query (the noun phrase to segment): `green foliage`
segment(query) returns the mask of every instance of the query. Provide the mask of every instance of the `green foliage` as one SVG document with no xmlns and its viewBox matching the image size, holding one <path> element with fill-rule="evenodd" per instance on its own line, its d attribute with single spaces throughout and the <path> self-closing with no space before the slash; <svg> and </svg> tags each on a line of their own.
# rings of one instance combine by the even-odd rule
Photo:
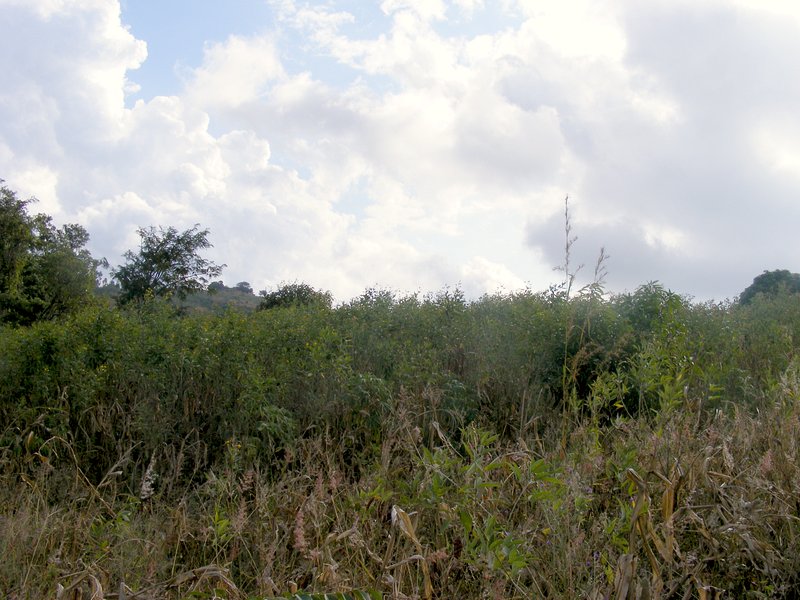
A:
<svg viewBox="0 0 800 600">
<path fill-rule="evenodd" d="M 57 229 L 49 216 L 42 214 L 30 216 L 27 209 L 34 199 L 20 200 L 14 192 L 3 185 L 0 189 L 0 322 L 25 325 L 38 321 L 52 319 L 69 313 L 91 300 L 98 276 L 98 268 L 105 263 L 94 259 L 85 247 L 90 237 L 81 226 L 72 223 Z"/>
<path fill-rule="evenodd" d="M 408 297 L 377 289 L 335 308 L 327 297 L 279 304 L 268 310 L 178 311 L 174 300 L 151 295 L 134 310 L 120 310 L 107 303 L 90 304 L 59 319 L 22 327 L 0 326 L 0 494 L 11 536 L 0 531 L 0 552 L 12 557 L 0 567 L 0 590 L 34 590 L 37 597 L 85 568 L 107 588 L 115 577 L 164 597 L 240 597 L 233 580 L 249 595 L 348 593 L 354 588 L 424 598 L 429 584 L 444 597 L 605 597 L 615 588 L 625 556 L 637 556 L 639 570 L 624 576 L 642 581 L 653 553 L 663 584 L 699 580 L 727 586 L 736 594 L 792 589 L 800 552 L 792 485 L 800 470 L 790 449 L 797 446 L 800 303 L 788 289 L 746 303 L 696 304 L 653 283 L 607 300 L 597 285 L 568 294 L 558 290 L 486 296 L 470 303 L 458 289 Z M 672 534 L 683 556 L 699 559 L 682 563 L 664 547 Z M 35 588 L 13 569 L 22 563 L 44 586 Z M 249 293 L 214 282 L 217 294 Z M 737 557 L 735 562 L 705 560 L 720 555 Z"/>
<path fill-rule="evenodd" d="M 619 417 L 723 407 L 726 402 L 761 402 L 769 397 L 790 364 L 800 340 L 800 308 L 791 295 L 762 298 L 748 305 L 693 305 L 651 283 L 634 294 L 606 300 L 578 295 L 570 300 L 558 295 L 524 292 L 509 296 L 488 296 L 468 304 L 458 291 L 398 298 L 389 292 L 373 291 L 335 310 L 324 304 L 292 305 L 275 310 L 177 316 L 172 302 L 153 298 L 131 313 L 101 306 L 87 307 L 62 322 L 0 332 L 0 403 L 6 415 L 7 439 L 18 452 L 29 432 L 44 441 L 55 435 L 69 440 L 86 470 L 99 476 L 130 448 L 142 473 L 155 452 L 158 462 L 170 463 L 183 451 L 183 466 L 163 490 L 179 491 L 208 466 L 223 461 L 230 441 L 241 445 L 242 470 L 255 463 L 278 469 L 301 432 L 327 430 L 344 441 L 355 473 L 379 451 L 383 420 L 402 397 L 426 444 L 434 440 L 433 422 L 446 434 L 457 438 L 465 426 L 474 422 L 489 426 L 506 438 L 553 431 L 553 413 L 566 411 L 565 429 L 587 422 L 597 429 Z"/>
<path fill-rule="evenodd" d="M 253 294 L 253 289 L 249 282 L 243 281 L 236 284 L 235 289 L 241 292 L 248 294 Z"/>
<path fill-rule="evenodd" d="M 207 291 L 201 291 L 189 294 L 183 299 L 175 302 L 183 310 L 189 312 L 213 312 L 220 313 L 229 309 L 247 312 L 251 312 L 257 309 L 260 303 L 259 299 L 246 282 L 242 282 L 233 287 L 228 287 L 221 281 L 216 281 L 209 284 Z"/>
<path fill-rule="evenodd" d="M 384 597 L 621 597 L 620 590 L 653 588 L 652 596 L 704 595 L 708 585 L 723 587 L 734 597 L 795 597 L 800 586 L 800 535 L 796 498 L 800 420 L 800 308 L 793 273 L 765 272 L 737 303 L 694 303 L 653 282 L 609 299 L 603 291 L 603 252 L 592 283 L 575 291 L 568 206 L 563 285 L 542 293 L 495 294 L 469 302 L 458 289 L 408 297 L 377 289 L 335 308 L 329 293 L 292 283 L 257 298 L 246 281 L 231 288 L 209 279 L 222 269 L 196 255 L 208 245 L 206 230 L 142 229 L 142 250 L 115 272 L 122 303 L 137 299 L 137 310 L 119 310 L 107 302 L 86 302 L 99 264 L 84 250 L 88 237 L 80 226 L 55 227 L 47 215 L 28 216 L 28 201 L 3 187 L 0 203 L 0 509 L 0 591 L 10 597 L 99 595 L 102 588 L 168 598 L 268 597 L 360 599 Z"/>
<path fill-rule="evenodd" d="M 225 265 L 218 265 L 200 256 L 198 251 L 212 247 L 208 239 L 208 229 L 199 229 L 199 224 L 182 232 L 172 227 L 164 228 L 147 227 L 137 230 L 141 238 L 138 254 L 130 250 L 124 254 L 126 263 L 112 271 L 113 277 L 121 286 L 121 293 L 117 300 L 122 304 L 145 299 L 148 293 L 161 297 L 176 295 L 181 299 L 185 298 L 188 294 L 204 290 L 212 280 L 220 274 Z"/>
<path fill-rule="evenodd" d="M 330 293 L 317 290 L 307 284 L 299 283 L 283 284 L 277 289 L 273 291 L 262 290 L 259 294 L 263 297 L 258 308 L 261 310 L 283 307 L 302 306 L 317 306 L 326 308 L 330 308 L 332 304 L 332 297 Z"/>
<path fill-rule="evenodd" d="M 750 304 L 759 294 L 772 297 L 783 291 L 791 293 L 796 293 L 800 292 L 800 274 L 795 273 L 785 270 L 780 270 L 766 271 L 754 278 L 753 282 L 740 294 L 739 299 L 740 304 L 745 305 Z"/>
<path fill-rule="evenodd" d="M 639 287 L 632 293 L 618 295 L 612 299 L 612 303 L 621 316 L 630 324 L 640 341 L 646 338 L 658 329 L 660 325 L 669 314 L 685 304 L 684 300 L 678 295 L 666 289 L 658 282 L 649 282 Z"/>
<path fill-rule="evenodd" d="M 792 485 L 800 471 L 791 448 L 797 447 L 800 303 L 787 291 L 746 304 L 694 304 L 651 283 L 632 294 L 607 300 L 595 294 L 516 293 L 467 302 L 456 289 L 420 297 L 373 290 L 338 308 L 314 303 L 253 312 L 177 313 L 171 300 L 153 297 L 133 311 L 92 304 L 62 319 L 0 329 L 0 507 L 7 526 L 0 534 L 0 590 L 45 597 L 57 585 L 78 586 L 78 572 L 116 590 L 122 578 L 130 588 L 163 597 L 274 597 L 283 590 L 318 597 L 323 591 L 354 595 L 352 588 L 424 598 L 428 580 L 441 597 L 606 597 L 620 579 L 622 557 L 636 555 L 639 569 L 624 577 L 652 581 L 649 547 L 664 586 L 697 580 L 729 589 L 738 598 L 752 591 L 786 596 L 796 583 L 800 547 Z M 683 557 L 697 556 L 683 562 L 665 549 L 670 534 Z M 706 560 L 720 555 L 735 557 L 733 561 Z"/>
<path fill-rule="evenodd" d="M 32 223 L 27 211 L 28 205 L 34 202 L 34 199 L 23 200 L 18 198 L 15 192 L 3 185 L 0 189 L 0 290 L 5 294 L 12 294 L 18 291 L 21 281 L 21 275 L 29 252 L 33 244 Z"/>
</svg>

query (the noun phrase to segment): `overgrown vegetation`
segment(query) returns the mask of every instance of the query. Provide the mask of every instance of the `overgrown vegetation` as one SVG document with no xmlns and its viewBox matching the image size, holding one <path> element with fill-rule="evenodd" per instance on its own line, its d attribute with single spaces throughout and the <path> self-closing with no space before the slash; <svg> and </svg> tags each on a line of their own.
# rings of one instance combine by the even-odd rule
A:
<svg viewBox="0 0 800 600">
<path fill-rule="evenodd" d="M 149 294 L 162 297 L 176 296 L 180 299 L 185 299 L 188 294 L 206 290 L 214 277 L 219 276 L 224 267 L 199 256 L 199 251 L 212 246 L 208 239 L 208 229 L 200 230 L 198 224 L 182 233 L 173 227 L 163 228 L 148 227 L 137 229 L 141 239 L 139 252 L 127 251 L 124 256 L 126 263 L 113 270 L 113 278 L 120 284 L 120 292 L 117 299 L 120 305 L 142 300 Z"/>
<path fill-rule="evenodd" d="M 30 215 L 28 208 L 35 203 L 35 199 L 21 199 L 0 180 L 0 323 L 27 325 L 37 321 L 52 319 L 65 315 L 92 300 L 92 292 L 98 278 L 98 269 L 105 264 L 105 260 L 95 260 L 85 247 L 89 239 L 88 233 L 78 224 L 67 224 L 58 229 L 47 214 Z"/>
<path fill-rule="evenodd" d="M 526 292 L 467 301 L 456 290 L 423 298 L 373 291 L 335 309 L 325 303 L 295 304 L 249 313 L 179 315 L 169 302 L 154 298 L 127 310 L 97 304 L 64 318 L 0 331 L 0 397 L 2 401 L 2 505 L 0 589 L 5 597 L 48 597 L 61 584 L 69 594 L 91 586 L 169 597 L 270 597 L 286 592 L 363 591 L 401 597 L 636 597 L 634 590 L 648 587 L 652 597 L 706 597 L 711 585 L 735 597 L 793 597 L 798 589 L 798 463 L 800 302 L 786 291 L 748 304 L 693 304 L 653 283 L 619 297 Z"/>
<path fill-rule="evenodd" d="M 575 291 L 568 225 L 564 285 L 544 292 L 526 291 L 469 301 L 456 289 L 421 297 L 374 290 L 336 307 L 328 295 L 302 283 L 262 294 L 261 310 L 190 310 L 152 292 L 122 306 L 100 301 L 83 303 L 55 318 L 0 325 L 0 594 L 5 598 L 322 598 L 325 592 L 340 598 L 796 598 L 800 592 L 800 354 L 800 299 L 787 285 L 754 295 L 745 303 L 694 303 L 652 282 L 628 294 L 608 296 L 602 288 L 602 254 L 593 284 Z M 256 297 L 244 281 L 233 289 L 214 282 L 219 295 Z"/>
</svg>

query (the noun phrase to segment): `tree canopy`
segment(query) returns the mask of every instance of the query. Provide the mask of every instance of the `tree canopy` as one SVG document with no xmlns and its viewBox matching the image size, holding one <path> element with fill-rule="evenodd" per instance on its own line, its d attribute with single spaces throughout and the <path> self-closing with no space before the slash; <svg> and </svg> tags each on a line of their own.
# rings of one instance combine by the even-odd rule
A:
<svg viewBox="0 0 800 600">
<path fill-rule="evenodd" d="M 15 192 L 4 186 L 0 186 L 0 321 L 25 325 L 36 321 L 54 318 L 75 309 L 91 297 L 98 278 L 98 269 L 106 261 L 94 259 L 85 247 L 90 236 L 81 225 L 69 224 L 57 228 L 46 214 L 29 215 L 28 208 L 36 199 L 20 199 Z"/>
<path fill-rule="evenodd" d="M 121 293 L 117 300 L 122 304 L 145 298 L 148 293 L 164 297 L 175 295 L 182 299 L 191 293 L 205 290 L 214 278 L 220 275 L 225 265 L 218 265 L 200 256 L 199 251 L 212 247 L 208 239 L 209 229 L 201 229 L 197 225 L 182 232 L 172 227 L 147 227 L 137 230 L 141 238 L 139 252 L 127 251 L 124 255 L 126 263 L 112 271 L 113 278 L 120 284 Z"/>
<path fill-rule="evenodd" d="M 761 274 L 754 278 L 752 284 L 745 289 L 739 296 L 739 303 L 743 305 L 751 303 L 759 293 L 768 296 L 774 296 L 782 290 L 792 293 L 800 292 L 800 274 L 794 273 L 784 269 L 769 271 L 766 270 Z"/>
<path fill-rule="evenodd" d="M 260 293 L 262 299 L 258 310 L 263 310 L 280 307 L 320 305 L 330 308 L 333 302 L 332 295 L 328 292 L 317 290 L 307 284 L 301 283 L 282 284 L 277 290 L 269 292 L 263 289 Z"/>
</svg>

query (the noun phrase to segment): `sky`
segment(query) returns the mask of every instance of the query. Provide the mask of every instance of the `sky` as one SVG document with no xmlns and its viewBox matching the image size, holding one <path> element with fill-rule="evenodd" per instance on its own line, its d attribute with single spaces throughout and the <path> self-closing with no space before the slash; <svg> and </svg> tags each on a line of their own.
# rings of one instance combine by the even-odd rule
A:
<svg viewBox="0 0 800 600">
<path fill-rule="evenodd" d="M 469 297 L 529 288 L 537 292 L 561 281 L 565 250 L 565 197 L 569 196 L 572 267 L 580 266 L 579 283 L 591 281 L 601 248 L 607 253 L 605 287 L 620 293 L 652 281 L 700 301 L 733 298 L 766 269 L 800 269 L 800 2 L 787 0 L 307 0 L 0 0 L 0 179 L 59 223 L 81 223 L 91 235 L 90 251 L 118 266 L 125 250 L 138 248 L 137 227 L 208 227 L 213 248 L 204 256 L 227 265 L 221 277 L 229 286 L 247 280 L 257 291 L 302 281 L 346 301 L 373 287 L 411 294 L 459 288 Z"/>
</svg>

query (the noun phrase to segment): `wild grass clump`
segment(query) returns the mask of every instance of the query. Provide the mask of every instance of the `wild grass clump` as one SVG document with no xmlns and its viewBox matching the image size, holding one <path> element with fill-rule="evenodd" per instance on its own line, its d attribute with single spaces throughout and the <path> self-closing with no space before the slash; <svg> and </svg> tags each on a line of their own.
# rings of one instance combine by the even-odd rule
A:
<svg viewBox="0 0 800 600">
<path fill-rule="evenodd" d="M 230 443 L 227 458 L 206 471 L 203 481 L 168 503 L 164 491 L 146 499 L 124 493 L 109 481 L 95 487 L 72 466 L 53 467 L 40 459 L 26 473 L 4 479 L 0 533 L 0 588 L 6 598 L 52 597 L 56 589 L 102 589 L 107 597 L 121 589 L 151 597 L 269 597 L 292 591 L 374 591 L 392 598 L 645 597 L 708 597 L 708 590 L 724 590 L 731 597 L 793 597 L 799 588 L 800 525 L 796 498 L 800 475 L 800 408 L 790 389 L 774 391 L 774 404 L 755 413 L 734 409 L 705 414 L 681 410 L 649 419 L 620 419 L 598 430 L 588 422 L 572 430 L 565 453 L 557 441 L 531 437 L 505 440 L 488 428 L 468 424 L 455 440 L 432 421 L 430 441 L 426 445 L 412 397 L 398 398 L 383 427 L 380 449 L 355 477 L 349 476 L 344 442 L 322 434 L 299 440 L 279 475 L 261 472 L 259 462 L 240 462 L 242 448 Z"/>
</svg>

